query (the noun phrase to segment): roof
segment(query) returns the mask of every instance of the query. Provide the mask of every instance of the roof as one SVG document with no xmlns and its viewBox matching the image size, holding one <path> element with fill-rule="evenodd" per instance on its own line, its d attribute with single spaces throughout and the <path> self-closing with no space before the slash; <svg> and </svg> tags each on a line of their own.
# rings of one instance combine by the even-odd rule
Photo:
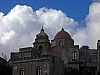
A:
<svg viewBox="0 0 100 75">
<path fill-rule="evenodd" d="M 62 28 L 62 30 L 57 33 L 54 39 L 71 39 L 71 37 L 69 33 L 67 32 Z"/>
</svg>

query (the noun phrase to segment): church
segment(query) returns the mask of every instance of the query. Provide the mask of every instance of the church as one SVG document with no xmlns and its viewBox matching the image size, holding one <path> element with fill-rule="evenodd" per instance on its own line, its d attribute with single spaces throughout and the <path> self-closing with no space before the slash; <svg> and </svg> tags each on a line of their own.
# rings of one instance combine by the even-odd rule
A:
<svg viewBox="0 0 100 75">
<path fill-rule="evenodd" d="M 12 52 L 11 55 L 10 62 L 9 62 L 12 67 L 12 74 L 15 75 L 70 75 L 72 73 L 81 73 L 81 75 L 97 75 L 100 71 L 100 61 L 99 63 L 100 57 L 100 40 L 98 40 L 97 45 L 97 49 L 91 49 L 87 46 L 83 46 L 80 48 L 79 49 L 79 45 L 74 45 L 74 41 L 68 32 L 65 31 L 63 27 L 55 36 L 53 40 L 49 40 L 49 38 L 47 34 L 42 27 L 41 31 L 37 34 L 34 42 L 33 43 L 33 47 L 19 48 L 19 52 Z M 67 74 L 68 73 L 70 74 Z"/>
</svg>

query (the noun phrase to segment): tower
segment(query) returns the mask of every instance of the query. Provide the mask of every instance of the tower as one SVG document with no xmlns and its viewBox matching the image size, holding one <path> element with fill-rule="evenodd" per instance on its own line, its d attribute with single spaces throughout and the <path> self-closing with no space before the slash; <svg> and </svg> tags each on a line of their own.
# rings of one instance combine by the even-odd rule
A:
<svg viewBox="0 0 100 75">
<path fill-rule="evenodd" d="M 43 25 L 42 28 L 39 34 L 36 35 L 36 38 L 34 44 L 33 42 L 34 48 L 36 48 L 39 52 L 40 54 L 45 55 L 48 53 L 48 49 L 50 48 L 50 44 L 48 36 L 45 32 L 44 32 Z"/>
</svg>

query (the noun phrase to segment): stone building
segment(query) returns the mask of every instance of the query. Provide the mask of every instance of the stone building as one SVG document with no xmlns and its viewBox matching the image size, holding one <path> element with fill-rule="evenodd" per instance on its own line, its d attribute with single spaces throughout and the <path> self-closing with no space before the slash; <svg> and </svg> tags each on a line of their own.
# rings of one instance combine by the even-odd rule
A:
<svg viewBox="0 0 100 75">
<path fill-rule="evenodd" d="M 13 52 L 11 53 L 11 57 L 10 64 L 12 65 L 13 69 L 13 75 L 65 75 L 69 72 L 79 72 L 83 74 L 84 72 L 87 73 L 91 73 L 91 75 L 93 75 L 98 74 L 96 73 L 100 71 L 99 67 L 100 68 L 99 60 L 100 54 L 100 41 L 98 41 L 97 45 L 97 49 L 89 49 L 89 47 L 88 46 L 84 46 L 80 48 L 79 49 L 79 45 L 74 45 L 74 41 L 71 37 L 69 33 L 64 30 L 63 28 L 55 35 L 54 39 L 50 41 L 48 36 L 45 32 L 43 28 L 42 28 L 39 34 L 36 35 L 36 38 L 34 44 L 33 42 L 33 47 L 19 48 L 19 52 Z"/>
</svg>

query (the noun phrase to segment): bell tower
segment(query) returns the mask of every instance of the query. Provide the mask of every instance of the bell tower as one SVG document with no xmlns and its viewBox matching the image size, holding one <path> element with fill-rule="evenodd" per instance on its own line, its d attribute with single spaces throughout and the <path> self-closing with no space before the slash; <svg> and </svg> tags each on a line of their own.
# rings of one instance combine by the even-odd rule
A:
<svg viewBox="0 0 100 75">
<path fill-rule="evenodd" d="M 34 48 L 36 48 L 38 50 L 41 55 L 46 55 L 48 52 L 49 47 L 50 49 L 50 42 L 48 36 L 44 31 L 43 26 L 42 27 L 42 28 L 39 34 L 36 35 L 36 38 L 34 44 L 33 42 Z"/>
</svg>

